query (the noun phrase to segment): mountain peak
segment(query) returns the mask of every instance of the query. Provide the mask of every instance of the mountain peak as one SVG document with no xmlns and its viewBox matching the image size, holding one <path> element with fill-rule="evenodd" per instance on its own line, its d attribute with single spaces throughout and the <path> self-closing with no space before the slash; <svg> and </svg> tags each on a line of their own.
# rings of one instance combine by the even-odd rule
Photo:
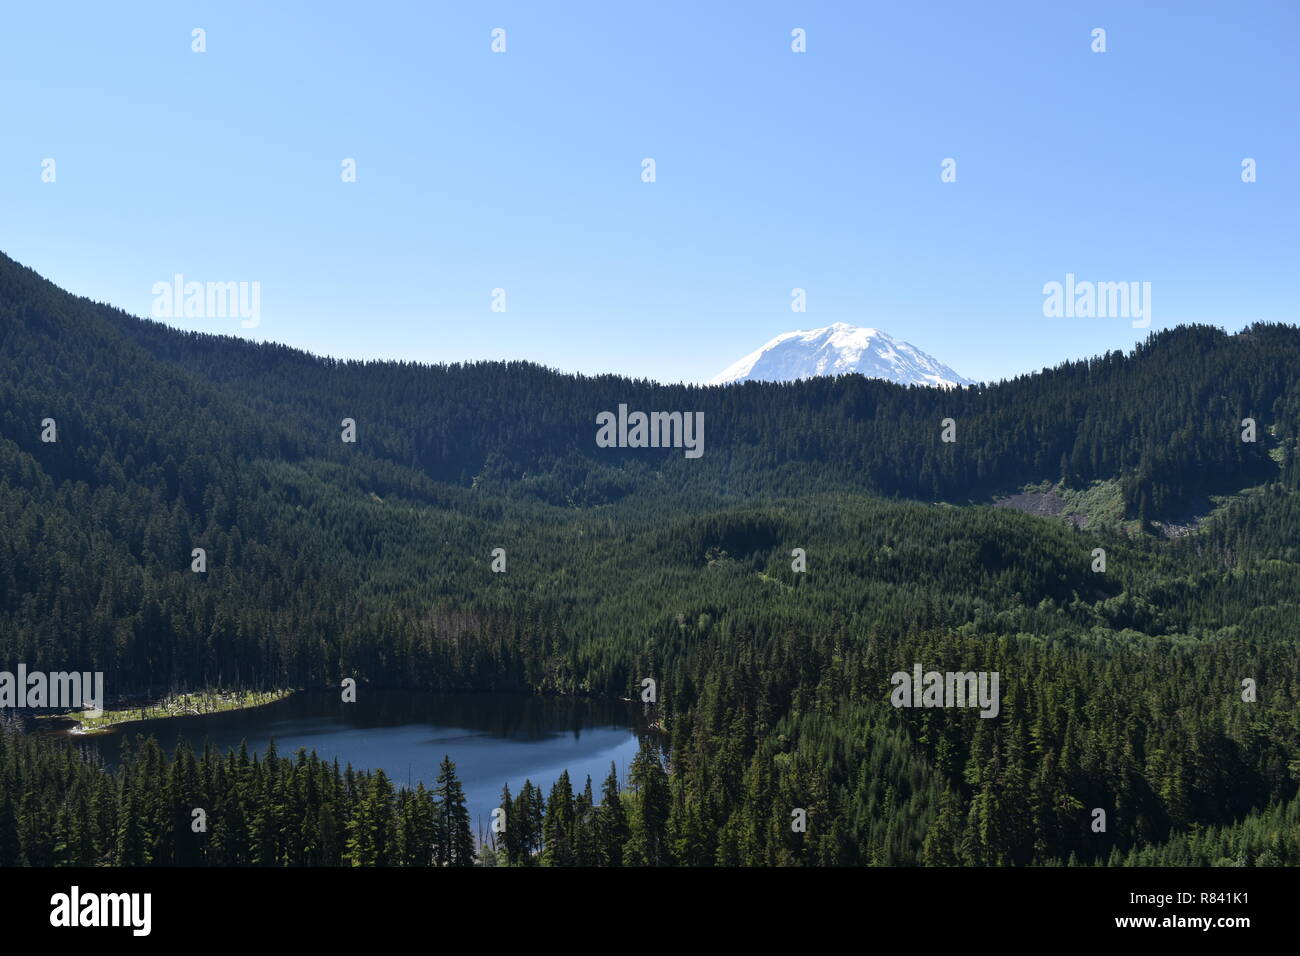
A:
<svg viewBox="0 0 1300 956">
<path fill-rule="evenodd" d="M 823 328 L 791 331 L 779 335 L 713 377 L 708 384 L 714 385 L 751 380 L 764 381 L 793 381 L 811 377 L 854 373 L 898 383 L 950 387 L 972 383 L 924 352 L 877 329 L 837 322 Z"/>
</svg>

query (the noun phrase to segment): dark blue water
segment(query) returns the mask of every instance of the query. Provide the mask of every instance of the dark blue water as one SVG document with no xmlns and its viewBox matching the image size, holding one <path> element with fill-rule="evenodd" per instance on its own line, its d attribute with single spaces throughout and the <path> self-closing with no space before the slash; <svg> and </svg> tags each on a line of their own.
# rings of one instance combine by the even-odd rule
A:
<svg viewBox="0 0 1300 956">
<path fill-rule="evenodd" d="M 169 753 L 182 736 L 200 753 L 206 740 L 223 752 L 247 741 L 250 753 L 264 754 L 273 737 L 280 757 L 291 756 L 300 748 L 357 769 L 383 769 L 397 786 L 434 785 L 442 757 L 450 755 L 464 788 L 476 832 L 489 826 L 491 810 L 499 805 L 503 784 L 516 794 L 527 778 L 547 793 L 562 771 L 568 769 L 575 792 L 580 792 L 590 774 L 596 799 L 613 761 L 622 782 L 638 748 L 638 734 L 645 732 L 638 706 L 632 704 L 498 694 L 440 695 L 400 691 L 376 691 L 361 687 L 356 703 L 341 703 L 339 692 L 304 692 L 260 708 L 201 716 L 142 721 L 121 725 L 112 733 L 76 738 L 82 746 L 93 747 L 111 765 L 116 765 L 124 739 L 154 736 Z"/>
</svg>

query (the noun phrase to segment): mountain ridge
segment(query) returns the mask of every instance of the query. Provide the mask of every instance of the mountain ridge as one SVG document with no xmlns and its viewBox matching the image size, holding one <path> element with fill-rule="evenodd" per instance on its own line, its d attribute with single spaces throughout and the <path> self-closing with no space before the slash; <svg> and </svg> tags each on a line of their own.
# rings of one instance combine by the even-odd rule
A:
<svg viewBox="0 0 1300 956">
<path fill-rule="evenodd" d="M 958 502 L 978 502 L 1044 480 L 1120 480 L 1128 516 L 1181 513 L 1192 496 L 1231 492 L 1296 467 L 1289 456 L 1300 411 L 1300 328 L 1259 324 L 1233 336 L 1213 326 L 1183 326 L 1154 333 L 1128 355 L 1117 351 L 994 383 L 952 389 L 908 387 L 855 374 L 716 387 L 564 373 L 525 361 L 431 365 L 327 359 L 289 346 L 177 329 L 68 293 L 0 253 L 0 436 L 35 458 L 55 481 L 81 480 L 93 487 L 136 477 L 152 483 L 146 463 L 164 453 L 207 462 L 190 470 L 196 507 L 218 471 L 212 461 L 264 458 L 294 462 L 314 458 L 370 468 L 376 494 L 396 486 L 428 500 L 444 500 L 449 488 L 530 496 L 555 504 L 587 507 L 658 489 L 736 502 L 758 494 L 802 494 L 820 488 Z M 698 462 L 657 449 L 596 447 L 595 416 L 622 403 L 644 409 L 691 409 L 708 418 L 708 452 Z M 42 446 L 32 425 L 48 415 L 58 419 L 61 434 L 79 441 Z M 339 444 L 337 428 L 344 417 L 356 419 L 363 439 L 355 449 Z M 1233 430 L 1246 415 L 1259 417 L 1260 441 L 1244 444 Z M 949 417 L 959 423 L 956 444 L 939 442 L 939 423 Z"/>
</svg>

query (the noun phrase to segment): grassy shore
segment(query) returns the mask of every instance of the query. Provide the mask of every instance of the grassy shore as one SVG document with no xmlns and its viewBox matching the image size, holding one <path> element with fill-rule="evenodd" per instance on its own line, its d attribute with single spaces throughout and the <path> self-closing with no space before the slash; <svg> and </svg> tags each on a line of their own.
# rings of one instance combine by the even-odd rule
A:
<svg viewBox="0 0 1300 956">
<path fill-rule="evenodd" d="M 202 715 L 261 706 L 289 696 L 292 690 L 277 689 L 269 691 L 219 691 L 213 690 L 174 695 L 139 706 L 105 710 L 101 716 L 92 718 L 81 712 L 43 718 L 53 720 L 69 720 L 77 724 L 72 729 L 72 733 L 96 733 L 118 724 L 148 719 Z"/>
</svg>

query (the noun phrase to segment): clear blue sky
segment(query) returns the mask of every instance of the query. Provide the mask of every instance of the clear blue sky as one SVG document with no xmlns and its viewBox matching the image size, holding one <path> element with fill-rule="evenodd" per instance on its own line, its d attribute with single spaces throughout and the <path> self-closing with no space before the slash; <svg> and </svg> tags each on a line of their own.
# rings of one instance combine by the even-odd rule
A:
<svg viewBox="0 0 1300 956">
<path fill-rule="evenodd" d="M 1300 320 L 1300 2 L 732 3 L 356 3 L 92 3 L 0 5 L 0 249 L 73 291 L 148 316 L 154 283 L 172 278 L 262 283 L 262 323 L 245 331 L 233 319 L 175 320 L 180 327 L 266 338 L 330 355 L 440 361 L 525 358 L 566 370 L 702 381 L 780 332 L 841 321 L 884 328 L 972 378 L 993 379 L 1131 344 L 1145 335 L 1124 319 L 1043 318 L 1042 285 L 1073 271 L 1080 279 L 1152 282 L 1153 329 L 1195 320 L 1236 328 L 1252 320 Z M 790 312 L 791 288 L 808 290 L 808 313 Z M 1258 160 L 1258 183 L 1241 183 L 1242 158 Z M 358 183 L 340 182 L 343 158 L 358 160 Z M 940 162 L 957 159 L 958 182 L 940 183 Z M 490 53 L 492 28 L 507 30 L 507 53 Z M 207 30 L 207 53 L 191 53 L 191 28 Z M 506 288 L 508 312 L 490 312 L 490 291 Z M 808 53 L 791 53 L 790 31 L 806 29 Z M 1107 30 L 1107 53 L 1090 52 L 1092 28 Z M 641 182 L 642 158 L 657 160 L 657 183 Z M 41 160 L 57 160 L 57 182 L 41 183 Z"/>
</svg>

